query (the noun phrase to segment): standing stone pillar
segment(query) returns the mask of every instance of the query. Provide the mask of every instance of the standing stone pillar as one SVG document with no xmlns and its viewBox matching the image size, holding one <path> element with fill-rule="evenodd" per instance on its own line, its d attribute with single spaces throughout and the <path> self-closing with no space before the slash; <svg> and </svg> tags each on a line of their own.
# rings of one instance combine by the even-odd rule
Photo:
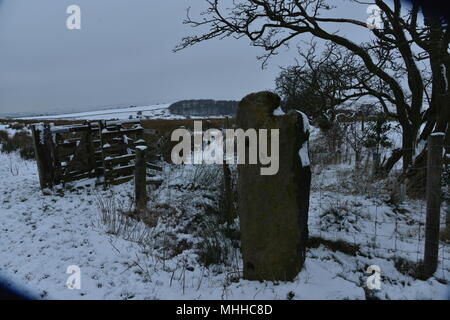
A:
<svg viewBox="0 0 450 320">
<path fill-rule="evenodd" d="M 311 173 L 309 165 L 308 148 L 309 125 L 306 116 L 296 111 L 291 111 L 287 114 L 274 115 L 274 110 L 280 106 L 280 99 L 277 95 L 270 92 L 261 92 L 247 95 L 239 104 L 237 115 L 237 128 L 245 130 L 252 128 L 257 129 L 268 129 L 268 146 L 270 146 L 270 129 L 279 129 L 279 171 L 274 175 L 261 175 L 261 164 L 238 164 L 238 209 L 240 220 L 244 278 L 250 280 L 274 280 L 289 281 L 295 278 L 303 266 L 308 238 L 308 216 Z"/>
</svg>

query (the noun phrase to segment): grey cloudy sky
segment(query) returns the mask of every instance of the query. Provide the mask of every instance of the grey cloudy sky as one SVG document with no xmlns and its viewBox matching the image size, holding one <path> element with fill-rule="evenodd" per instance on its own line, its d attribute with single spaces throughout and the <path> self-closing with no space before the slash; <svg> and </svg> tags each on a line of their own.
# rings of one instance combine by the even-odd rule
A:
<svg viewBox="0 0 450 320">
<path fill-rule="evenodd" d="M 294 49 L 283 53 L 271 60 L 267 69 L 261 71 L 261 65 L 255 57 L 262 53 L 259 49 L 252 47 L 246 39 L 237 40 L 231 39 L 210 41 L 177 53 L 171 51 L 183 36 L 195 33 L 194 29 L 182 24 L 186 8 L 192 5 L 194 12 L 198 12 L 204 2 L 199 0 L 0 0 L 0 113 L 21 112 L 71 111 L 103 106 L 160 103 L 192 98 L 239 99 L 250 92 L 273 88 L 275 78 L 280 66 L 292 64 L 296 55 Z M 82 12 L 82 30 L 67 30 L 66 25 L 66 8 L 72 4 L 80 5 Z M 360 19 L 366 19 L 365 6 L 344 8 L 345 15 Z M 352 33 L 355 39 L 367 37 L 369 33 L 364 34 Z"/>
</svg>

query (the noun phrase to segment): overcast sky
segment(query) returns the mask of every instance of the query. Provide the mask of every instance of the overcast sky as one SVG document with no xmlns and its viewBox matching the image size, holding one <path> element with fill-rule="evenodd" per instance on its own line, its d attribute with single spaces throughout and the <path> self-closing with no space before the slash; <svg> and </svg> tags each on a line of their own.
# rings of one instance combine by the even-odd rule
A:
<svg viewBox="0 0 450 320">
<path fill-rule="evenodd" d="M 194 29 L 182 24 L 186 8 L 192 6 L 195 13 L 204 2 L 199 0 L 38 0 L 0 0 L 0 113 L 23 112 L 71 111 L 110 105 L 141 105 L 168 102 L 193 98 L 240 99 L 248 93 L 272 88 L 280 66 L 293 64 L 297 52 L 293 49 L 271 60 L 267 69 L 261 71 L 261 65 L 255 57 L 262 53 L 259 49 L 252 47 L 246 39 L 213 40 L 174 54 L 172 50 L 183 36 L 195 33 Z M 66 26 L 66 8 L 72 4 L 80 5 L 82 12 L 82 30 L 68 30 Z M 365 20 L 367 14 L 363 5 L 342 10 L 347 16 Z M 361 31 L 352 34 L 356 41 L 367 36 L 369 32 Z"/>
</svg>

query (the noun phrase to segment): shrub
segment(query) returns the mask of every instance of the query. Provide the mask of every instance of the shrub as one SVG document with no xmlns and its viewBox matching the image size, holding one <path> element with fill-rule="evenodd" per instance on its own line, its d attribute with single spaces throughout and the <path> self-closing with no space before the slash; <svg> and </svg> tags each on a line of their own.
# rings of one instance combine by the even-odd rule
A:
<svg viewBox="0 0 450 320">
<path fill-rule="evenodd" d="M 319 218 L 321 219 L 321 224 L 320 229 L 323 231 L 330 231 L 359 232 L 361 228 L 358 224 L 358 221 L 362 216 L 357 203 L 350 203 L 347 201 L 336 200 L 335 202 L 331 202 L 324 210 L 324 211 L 319 214 Z"/>
<path fill-rule="evenodd" d="M 7 139 L 2 145 L 2 152 L 6 153 L 10 153 L 17 150 L 17 147 L 13 144 L 11 139 Z"/>
<path fill-rule="evenodd" d="M 3 143 L 9 140 L 9 136 L 7 131 L 5 130 L 0 130 L 0 143 Z"/>
<path fill-rule="evenodd" d="M 20 157 L 25 160 L 31 160 L 35 159 L 35 151 L 33 146 L 28 146 L 20 148 L 19 153 Z"/>
<path fill-rule="evenodd" d="M 14 124 L 10 124 L 9 127 L 10 128 L 16 130 L 21 130 L 25 128 L 25 125 L 21 123 L 12 123 Z"/>
<path fill-rule="evenodd" d="M 160 155 L 161 155 L 162 159 L 167 162 L 171 162 L 171 155 L 173 148 L 178 142 L 171 141 L 171 135 L 170 133 L 166 133 L 161 135 L 156 142 L 155 145 L 156 152 Z"/>
<path fill-rule="evenodd" d="M 203 265 L 207 267 L 214 265 L 230 264 L 235 248 L 233 241 L 226 236 L 227 232 L 225 230 L 227 227 L 220 226 L 217 222 L 217 220 L 212 219 L 209 221 L 205 221 L 202 225 L 203 229 L 202 238 L 198 245 L 199 245 L 198 249 L 199 262 Z"/>
<path fill-rule="evenodd" d="M 220 194 L 218 194 L 211 205 L 204 205 L 202 211 L 204 212 L 200 215 L 201 223 L 200 221 L 201 231 L 200 236 L 201 240 L 198 244 L 198 250 L 199 262 L 203 265 L 207 267 L 214 265 L 232 265 L 235 254 L 240 245 L 240 238 L 239 227 L 234 223 L 224 223 L 225 214 L 222 210 L 224 209 L 223 200 Z"/>
<path fill-rule="evenodd" d="M 16 147 L 16 149 L 20 149 L 25 148 L 31 146 L 32 148 L 33 144 L 33 140 L 31 136 L 28 132 L 24 131 L 18 131 L 20 132 L 16 132 L 14 136 L 12 137 L 11 141 Z"/>
<path fill-rule="evenodd" d="M 25 131 L 19 131 L 11 138 L 8 137 L 2 144 L 2 148 L 1 151 L 5 153 L 10 153 L 15 151 L 19 151 L 20 157 L 25 160 L 29 160 L 34 159 L 35 155 L 33 143 L 33 140 L 29 133 Z"/>
<path fill-rule="evenodd" d="M 394 265 L 395 267 L 401 274 L 412 277 L 412 278 L 425 280 L 424 278 L 423 265 L 419 262 L 414 262 L 401 257 L 396 257 L 394 260 Z"/>
<path fill-rule="evenodd" d="M 393 146 L 393 145 L 389 137 L 389 133 L 392 128 L 388 121 L 387 115 L 378 115 L 376 121 L 369 124 L 365 140 L 363 143 L 365 147 L 373 149 L 378 153 L 380 152 L 381 148 L 389 148 Z"/>
<path fill-rule="evenodd" d="M 123 237 L 126 240 L 134 242 L 143 245 L 147 244 L 152 241 L 153 235 L 145 225 L 133 217 L 131 207 L 131 202 L 127 204 L 120 201 L 113 195 L 109 197 L 103 197 L 98 194 L 96 201 L 100 216 L 100 221 L 107 227 L 107 233 Z"/>
</svg>

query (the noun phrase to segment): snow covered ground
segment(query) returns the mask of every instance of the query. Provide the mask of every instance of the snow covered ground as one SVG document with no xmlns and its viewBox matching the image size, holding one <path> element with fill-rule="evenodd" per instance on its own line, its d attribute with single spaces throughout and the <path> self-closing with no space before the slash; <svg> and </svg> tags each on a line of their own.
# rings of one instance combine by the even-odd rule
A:
<svg viewBox="0 0 450 320">
<path fill-rule="evenodd" d="M 158 119 L 169 119 L 177 117 L 170 114 L 168 108 L 171 104 L 162 104 L 160 105 L 155 105 L 134 107 L 122 108 L 113 108 L 109 109 L 76 113 L 55 115 L 42 116 L 34 117 L 25 117 L 20 119 L 32 119 L 36 120 L 43 119 L 61 119 L 96 120 L 125 119 L 127 119 L 131 116 L 135 119 L 138 115 L 138 111 L 142 116 L 144 120 L 146 116 L 147 117 Z"/>
<path fill-rule="evenodd" d="M 346 299 L 365 299 L 370 296 L 385 299 L 447 299 L 450 274 L 450 248 L 448 244 L 440 243 L 440 261 L 436 275 L 425 282 L 412 277 L 413 268 L 407 264 L 417 262 L 423 255 L 424 214 L 425 206 L 423 201 L 408 201 L 400 206 L 389 204 L 385 198 L 382 183 L 371 183 L 363 177 L 349 175 L 354 169 L 344 165 L 315 168 L 311 198 L 309 226 L 312 239 L 305 266 L 293 282 L 260 282 L 242 280 L 242 265 L 237 240 L 222 239 L 221 228 L 211 218 L 218 192 L 217 184 L 220 179 L 217 168 L 201 166 L 165 166 L 163 186 L 151 192 L 148 217 L 145 224 L 117 212 L 129 212 L 132 206 L 133 182 L 105 189 L 95 186 L 48 192 L 44 195 L 40 189 L 35 161 L 23 161 L 16 153 L 6 154 L 0 153 L 0 277 L 10 285 L 16 285 L 35 297 L 45 299 Z M 223 263 L 204 266 L 202 248 L 216 244 L 210 240 L 218 239 L 222 241 L 227 253 Z M 367 269 L 372 264 L 381 268 L 381 290 L 366 290 Z M 81 271 L 81 289 L 67 289 L 67 268 L 72 265 L 79 266 Z"/>
<path fill-rule="evenodd" d="M 12 127 L 8 124 L 4 124 L 0 123 L 0 131 L 6 131 L 11 139 L 11 137 L 13 137 L 16 132 L 21 131 L 26 131 L 30 134 L 31 134 L 31 130 L 29 129 L 24 125 L 22 129 L 19 130 L 11 128 Z M 1 152 L 1 148 L 0 150 Z"/>
<path fill-rule="evenodd" d="M 54 115 L 50 115 L 33 117 L 24 117 L 19 119 L 44 120 L 62 119 L 69 120 L 116 120 L 129 119 L 130 116 L 134 118 L 140 118 L 144 120 L 149 119 L 185 119 L 187 116 L 175 115 L 170 113 L 169 109 L 170 104 L 159 104 L 157 105 L 141 106 L 122 108 L 114 108 L 102 110 L 74 113 Z M 191 118 L 206 118 L 204 117 L 196 117 L 192 116 Z"/>
<path fill-rule="evenodd" d="M 235 265 L 205 268 L 197 262 L 198 256 L 195 250 L 188 245 L 176 255 L 165 253 L 167 257 L 163 260 L 161 250 L 165 241 L 174 242 L 173 248 L 177 248 L 183 239 L 190 244 L 200 241 L 189 227 L 196 205 L 206 199 L 203 193 L 183 191 L 178 182 L 188 179 L 175 178 L 173 173 L 169 183 L 153 193 L 153 203 L 166 215 L 174 215 L 172 223 L 160 221 L 152 228 L 136 222 L 132 228 L 140 231 L 118 234 L 113 233 L 110 226 L 103 224 L 97 203 L 99 199 L 111 199 L 112 195 L 120 204 L 129 202 L 133 188 L 131 183 L 118 186 L 106 191 L 100 188 L 87 188 L 65 192 L 64 196 L 54 193 L 44 196 L 39 187 L 35 163 L 21 160 L 14 154 L 8 155 L 0 154 L 0 172 L 2 179 L 0 186 L 0 275 L 11 283 L 19 284 L 37 297 L 49 299 L 284 299 L 291 295 L 295 299 L 365 299 L 364 284 L 368 276 L 365 272 L 368 266 L 375 264 L 381 266 L 382 288 L 373 294 L 382 299 L 441 299 L 446 297 L 447 286 L 442 281 L 450 277 L 450 265 L 440 266 L 436 277 L 424 282 L 400 273 L 394 266 L 393 254 L 365 245 L 372 240 L 364 234 L 372 232 L 373 223 L 364 222 L 364 215 L 370 218 L 377 207 L 380 220 L 392 214 L 392 210 L 364 197 L 341 197 L 341 201 L 360 201 L 362 214 L 358 223 L 347 221 L 342 225 L 355 229 L 361 228 L 361 234 L 349 232 L 356 237 L 348 240 L 352 243 L 361 244 L 361 250 L 353 256 L 320 244 L 317 248 L 309 248 L 305 269 L 291 283 L 253 282 L 239 279 L 240 261 L 237 255 Z M 319 221 L 324 195 L 314 191 L 312 195 L 310 224 L 312 235 L 333 238 L 336 230 L 322 229 Z M 66 270 L 71 264 L 81 267 L 81 290 L 69 290 L 66 285 L 67 277 Z M 391 247 L 394 240 L 387 240 L 380 247 Z M 417 250 L 412 242 L 410 251 Z M 408 209 L 414 211 L 414 203 Z M 450 258 L 450 253 L 447 246 L 446 251 Z M 329 199 L 334 194 L 330 190 Z M 378 232 L 390 232 L 386 229 Z"/>
</svg>

